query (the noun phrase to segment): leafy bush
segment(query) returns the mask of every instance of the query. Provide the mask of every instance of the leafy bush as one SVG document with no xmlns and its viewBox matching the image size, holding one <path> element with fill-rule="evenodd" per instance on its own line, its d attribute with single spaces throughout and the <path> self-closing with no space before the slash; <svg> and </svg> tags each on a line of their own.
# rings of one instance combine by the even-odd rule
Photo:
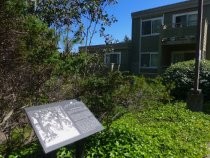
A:
<svg viewBox="0 0 210 158">
<path fill-rule="evenodd" d="M 67 54 L 61 55 L 61 56 L 58 62 L 59 62 L 58 67 L 54 73 L 57 75 L 67 76 L 72 75 L 78 75 L 84 77 L 89 76 L 95 74 L 104 74 L 102 73 L 106 72 L 106 67 L 103 63 L 103 58 L 101 54 L 90 54 L 82 52 L 78 52 L 80 53 L 72 54 Z"/>
<path fill-rule="evenodd" d="M 167 103 L 171 100 L 167 87 L 163 85 L 160 78 L 152 79 L 146 79 L 142 77 L 138 77 L 125 75 L 120 72 L 112 72 L 99 76 L 100 75 L 95 75 L 88 77 L 83 81 L 81 85 L 82 93 L 81 98 L 90 108 L 96 116 L 104 121 L 108 118 L 106 121 L 110 122 L 114 119 L 118 117 L 126 111 L 122 109 L 137 110 L 144 110 L 158 105 L 163 103 Z"/>
<path fill-rule="evenodd" d="M 169 83 L 174 84 L 174 89 L 172 89 L 171 94 L 177 99 L 186 99 L 187 93 L 192 87 L 193 89 L 195 76 L 194 73 L 194 61 L 187 61 L 185 62 L 180 62 L 173 65 L 168 68 L 163 75 L 164 83 Z M 201 61 L 200 78 L 200 87 L 202 90 L 204 94 L 206 100 L 209 99 L 210 99 L 210 61 L 205 60 L 207 61 Z"/>
<path fill-rule="evenodd" d="M 96 75 L 90 76 L 81 81 L 81 93 L 80 98 L 88 105 L 90 109 L 96 116 L 98 118 L 101 120 L 106 121 L 106 123 L 110 122 L 111 117 L 115 116 L 115 111 L 118 106 L 115 101 L 115 99 L 113 96 L 113 91 L 118 90 L 118 88 L 124 84 L 126 84 L 126 78 L 119 72 L 109 72 L 104 75 Z"/>
<path fill-rule="evenodd" d="M 149 110 L 142 113 L 131 114 L 127 114 L 120 119 L 114 122 L 111 127 L 94 137 L 87 147 L 87 158 L 93 158 L 97 157 L 104 158 L 110 158 L 120 157 L 118 158 L 131 157 L 176 157 L 178 158 L 183 157 L 192 157 L 190 158 L 204 157 L 207 153 L 207 147 L 206 143 L 210 140 L 210 126 L 209 128 L 210 121 L 210 117 L 206 115 L 199 113 L 193 113 L 190 111 L 185 109 L 185 105 L 181 103 L 178 104 L 163 106 L 156 109 Z"/>
<path fill-rule="evenodd" d="M 150 79 L 146 79 L 143 77 L 137 77 L 131 76 L 133 77 L 129 77 L 130 84 L 124 84 L 120 86 L 117 90 L 113 92 L 113 96 L 115 101 L 115 104 L 131 108 L 139 109 L 140 110 L 144 110 L 151 107 L 154 108 L 154 106 L 158 106 L 159 104 L 166 103 L 170 102 L 171 98 L 169 94 L 169 92 L 168 87 L 163 85 L 162 83 L 162 79 L 160 78 Z"/>
</svg>

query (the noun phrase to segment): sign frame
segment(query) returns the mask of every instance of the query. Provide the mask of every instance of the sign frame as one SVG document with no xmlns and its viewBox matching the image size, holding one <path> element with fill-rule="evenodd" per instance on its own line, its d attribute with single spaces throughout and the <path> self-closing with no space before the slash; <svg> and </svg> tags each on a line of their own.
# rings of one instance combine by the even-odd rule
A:
<svg viewBox="0 0 210 158">
<path fill-rule="evenodd" d="M 45 153 L 48 153 L 66 145 L 72 144 L 78 141 L 87 137 L 103 130 L 104 129 L 100 122 L 96 118 L 83 102 L 75 100 L 66 100 L 64 101 L 51 103 L 38 106 L 29 107 L 25 108 L 25 111 L 35 132 L 42 147 Z M 71 135 L 68 135 L 67 132 L 71 132 Z"/>
</svg>

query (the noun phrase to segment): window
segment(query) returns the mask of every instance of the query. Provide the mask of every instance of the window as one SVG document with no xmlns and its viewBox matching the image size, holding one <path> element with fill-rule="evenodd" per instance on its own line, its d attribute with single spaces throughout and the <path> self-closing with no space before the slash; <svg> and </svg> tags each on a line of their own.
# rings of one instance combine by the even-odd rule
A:
<svg viewBox="0 0 210 158">
<path fill-rule="evenodd" d="M 141 54 L 141 67 L 150 67 L 150 54 Z"/>
<path fill-rule="evenodd" d="M 193 12 L 185 13 L 181 14 L 177 14 L 173 15 L 173 19 L 174 27 L 182 27 L 193 26 L 197 25 L 197 11 L 195 11 Z"/>
<path fill-rule="evenodd" d="M 146 68 L 157 68 L 158 66 L 158 53 L 142 53 L 141 56 L 141 67 Z"/>
<path fill-rule="evenodd" d="M 151 21 L 145 21 L 143 22 L 142 23 L 142 35 L 150 35 L 152 33 L 151 26 Z"/>
<path fill-rule="evenodd" d="M 156 35 L 160 33 L 160 31 L 162 23 L 162 17 L 158 17 L 160 18 L 156 18 L 147 20 L 143 20 L 142 23 L 142 35 L 146 36 L 151 35 Z"/>
<path fill-rule="evenodd" d="M 191 14 L 193 15 L 188 15 L 188 26 L 193 26 L 197 25 L 197 14 Z"/>
<path fill-rule="evenodd" d="M 151 59 L 150 63 L 150 66 L 153 67 L 157 67 L 158 65 L 158 54 L 151 54 L 150 59 L 151 57 L 150 61 Z"/>
<path fill-rule="evenodd" d="M 178 27 L 182 27 L 186 26 L 187 22 L 187 16 L 185 15 L 181 15 L 183 16 L 177 16 L 175 20 L 175 26 Z"/>
<path fill-rule="evenodd" d="M 152 33 L 154 34 L 155 33 L 159 33 L 162 25 L 162 19 L 156 19 L 158 20 L 153 20 L 152 23 Z"/>
<path fill-rule="evenodd" d="M 113 63 L 117 64 L 121 64 L 121 53 L 117 52 L 113 52 L 115 53 L 106 53 L 105 56 L 105 61 L 104 59 L 105 63 L 105 64 L 109 64 Z"/>
</svg>

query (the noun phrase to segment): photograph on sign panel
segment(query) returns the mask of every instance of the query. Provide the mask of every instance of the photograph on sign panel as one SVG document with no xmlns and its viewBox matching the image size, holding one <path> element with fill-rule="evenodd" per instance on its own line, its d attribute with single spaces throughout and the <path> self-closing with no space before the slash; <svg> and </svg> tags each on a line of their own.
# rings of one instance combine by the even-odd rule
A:
<svg viewBox="0 0 210 158">
<path fill-rule="evenodd" d="M 64 141 L 80 135 L 77 129 L 74 127 L 72 122 L 62 109 L 58 106 L 54 106 L 56 107 L 51 107 L 43 109 L 35 110 L 37 111 L 32 111 L 31 114 L 30 113 L 34 125 L 39 135 L 44 143 L 46 147 L 51 147 L 49 146 L 55 145 Z"/>
</svg>

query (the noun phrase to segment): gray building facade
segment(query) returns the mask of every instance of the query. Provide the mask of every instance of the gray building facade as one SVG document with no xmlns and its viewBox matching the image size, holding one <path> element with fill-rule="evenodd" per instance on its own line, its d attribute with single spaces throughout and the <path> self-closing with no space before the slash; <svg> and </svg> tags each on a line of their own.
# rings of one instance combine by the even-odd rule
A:
<svg viewBox="0 0 210 158">
<path fill-rule="evenodd" d="M 198 13 L 197 4 L 198 6 L 198 0 L 189 0 L 182 2 L 173 4 L 159 7 L 131 13 L 132 21 L 132 35 L 131 43 L 128 44 L 124 43 L 116 44 L 112 44 L 113 51 L 110 55 L 104 56 L 105 63 L 117 62 L 117 64 L 122 64 L 122 70 L 129 71 L 135 74 L 155 75 L 160 73 L 166 68 L 170 66 L 171 64 L 182 61 L 190 60 L 195 58 L 196 44 L 197 17 Z M 202 59 L 210 60 L 210 31 L 208 31 L 210 26 L 210 0 L 204 0 L 203 28 L 202 45 L 203 43 Z M 93 48 L 104 48 L 108 46 L 103 45 L 98 46 L 92 46 L 88 47 L 88 50 L 93 50 Z M 120 60 L 114 59 L 115 58 L 120 58 Z M 111 55 L 113 58 L 111 61 Z M 117 55 L 112 55 L 113 54 L 119 54 Z"/>
</svg>

